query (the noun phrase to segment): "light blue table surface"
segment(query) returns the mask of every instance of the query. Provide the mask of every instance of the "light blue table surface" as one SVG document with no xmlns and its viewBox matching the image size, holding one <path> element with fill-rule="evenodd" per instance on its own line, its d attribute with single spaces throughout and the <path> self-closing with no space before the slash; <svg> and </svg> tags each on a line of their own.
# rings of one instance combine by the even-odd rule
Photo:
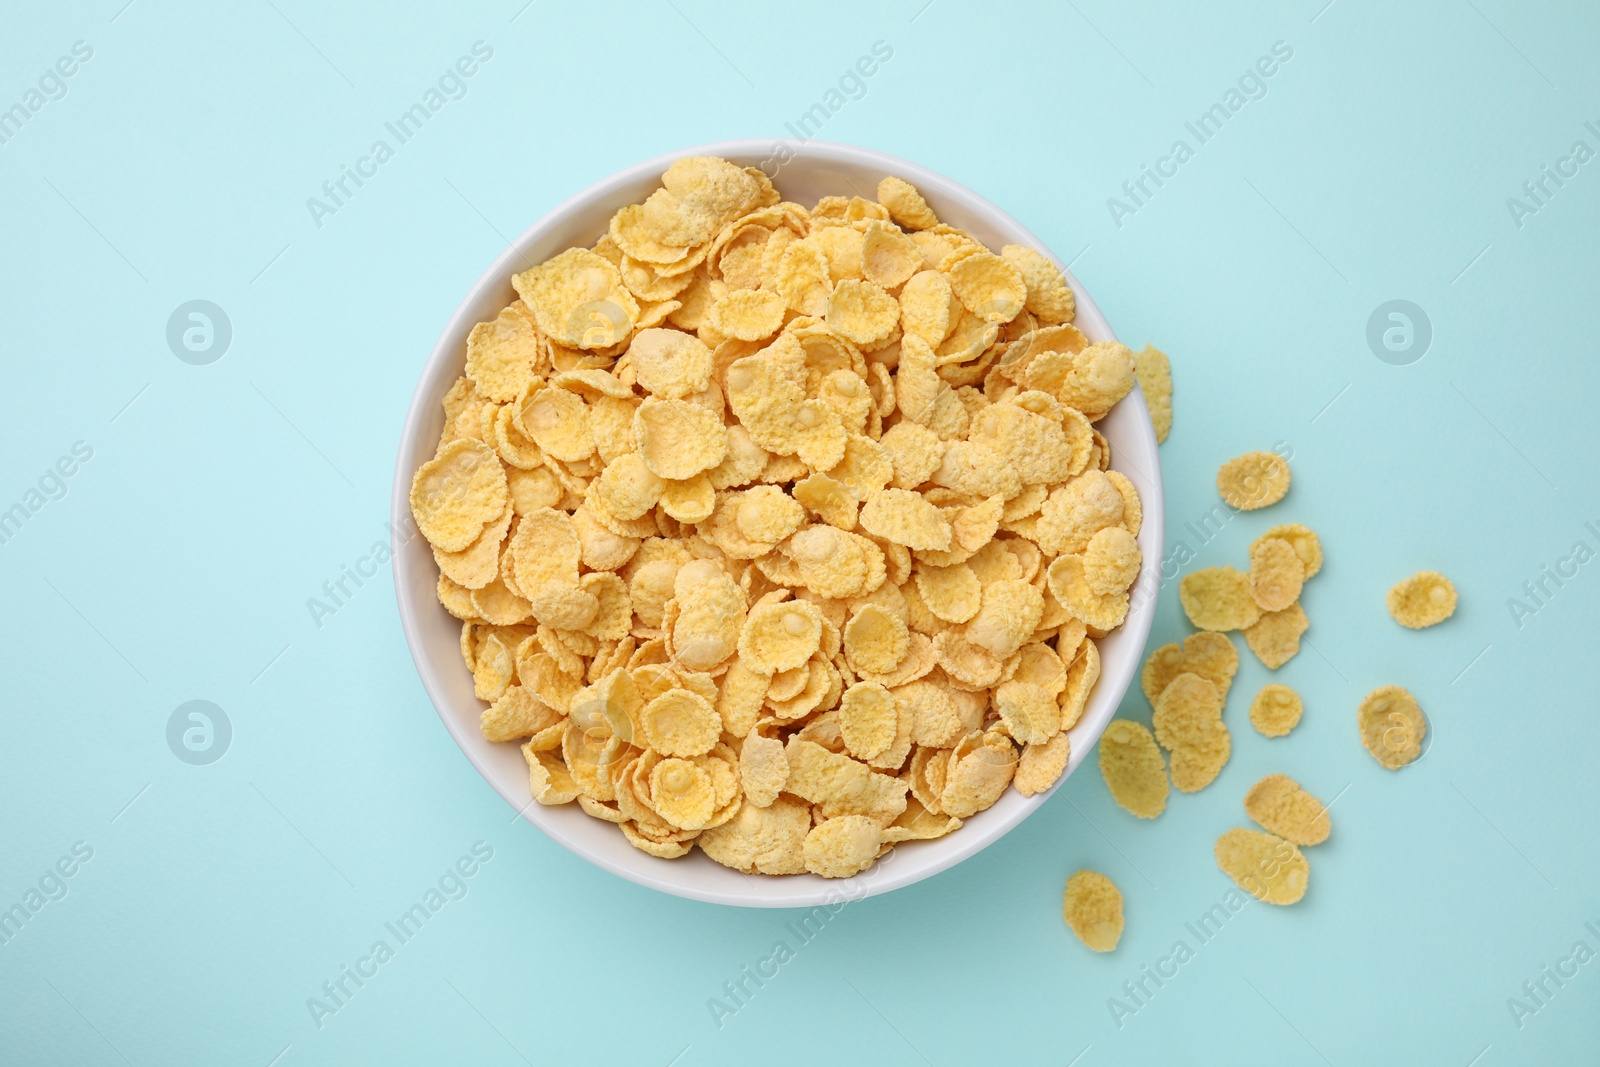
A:
<svg viewBox="0 0 1600 1067">
<path fill-rule="evenodd" d="M 861 2 L 403 5 L 107 0 L 10 8 L 0 16 L 0 495 L 5 652 L 0 658 L 0 909 L 23 908 L 0 932 L 0 1061 L 9 1064 L 482 1064 L 991 1063 L 1579 1064 L 1600 1062 L 1600 883 L 1596 614 L 1600 599 L 1596 336 L 1600 333 L 1600 8 L 1575 2 L 1306 0 L 1204 4 Z M 951 175 L 1007 208 L 1071 264 L 1123 339 L 1172 354 L 1177 419 L 1162 452 L 1173 571 L 1234 562 L 1267 525 L 1300 520 L 1322 533 L 1328 564 L 1307 589 L 1308 646 L 1275 676 L 1305 695 L 1305 721 L 1281 741 L 1249 729 L 1248 698 L 1271 677 L 1247 652 L 1228 706 L 1235 753 L 1215 784 L 1143 824 L 1116 806 L 1090 764 L 1024 825 L 970 862 L 916 886 L 846 907 L 804 941 L 794 913 L 720 908 L 655 894 L 588 866 L 518 821 L 461 756 L 428 704 L 406 651 L 386 565 L 318 621 L 307 604 L 383 542 L 397 433 L 426 353 L 464 291 L 506 243 L 557 202 L 636 159 L 723 137 L 784 137 L 819 102 L 827 121 L 800 133 L 882 149 Z M 1292 909 L 1250 903 L 1206 935 L 1193 925 L 1231 890 L 1210 851 L 1256 779 L 1280 770 L 1333 803 L 1333 839 L 1310 851 L 1311 892 Z M 1294 486 L 1284 502 L 1197 537 L 1223 459 L 1280 444 L 1293 452 Z M 1434 727 L 1425 758 L 1395 774 L 1357 744 L 1355 704 L 1387 682 L 1416 692 Z M 1088 953 L 1059 917 L 1063 878 L 1083 866 L 1107 872 L 1126 894 L 1127 932 L 1112 955 Z M 1388 585 L 1423 567 L 1453 576 L 1462 606 L 1444 626 L 1410 633 L 1384 613 Z M 212 301 L 232 331 L 222 358 L 200 366 L 175 357 L 167 322 L 189 300 Z M 220 706 L 232 731 L 208 766 L 176 759 L 167 722 L 192 699 Z M 1369 347 L 1368 318 L 1391 299 L 1416 305 L 1389 340 Z M 442 906 L 403 943 L 386 927 L 433 888 Z M 1172 583 L 1162 590 L 1153 643 L 1188 633 Z M 387 127 L 433 90 L 439 107 L 403 142 Z M 794 956 L 760 986 L 743 977 L 782 940 Z M 840 80 L 874 46 L 892 53 L 870 79 Z M 370 175 L 328 199 L 347 166 Z M 1122 714 L 1149 721 L 1136 686 Z"/>
</svg>

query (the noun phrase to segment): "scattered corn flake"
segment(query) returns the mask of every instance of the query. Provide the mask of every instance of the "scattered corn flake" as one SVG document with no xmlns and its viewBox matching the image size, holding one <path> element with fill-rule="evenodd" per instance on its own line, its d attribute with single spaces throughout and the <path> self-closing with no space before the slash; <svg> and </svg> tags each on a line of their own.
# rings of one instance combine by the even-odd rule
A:
<svg viewBox="0 0 1600 1067">
<path fill-rule="evenodd" d="M 1296 727 L 1303 713 L 1303 702 L 1298 693 L 1288 686 L 1280 683 L 1270 683 L 1262 688 L 1253 699 L 1250 708 L 1250 719 L 1256 730 L 1264 736 L 1271 738 L 1285 736 Z"/>
<path fill-rule="evenodd" d="M 1231 736 L 1221 717 L 1223 702 L 1220 692 L 1213 683 L 1194 674 L 1184 673 L 1173 680 L 1157 699 L 1153 722 L 1157 741 L 1171 752 L 1171 772 L 1173 783 L 1181 792 L 1195 792 L 1210 784 L 1226 764 L 1231 753 Z"/>
<path fill-rule="evenodd" d="M 1148 343 L 1143 350 L 1135 355 L 1136 375 L 1150 415 L 1158 444 L 1164 442 L 1170 433 L 1172 422 L 1172 395 L 1173 389 L 1170 361 L 1165 353 Z"/>
<path fill-rule="evenodd" d="M 1391 770 L 1397 770 L 1415 761 L 1422 753 L 1428 727 L 1427 719 L 1413 695 L 1401 686 L 1386 685 L 1375 689 L 1364 698 L 1358 708 L 1358 723 L 1364 748 L 1382 765 Z"/>
<path fill-rule="evenodd" d="M 1141 678 L 1141 686 L 1152 707 L 1162 691 L 1178 674 L 1189 672 L 1207 679 L 1217 686 L 1224 701 L 1239 666 L 1238 652 L 1226 634 L 1210 631 L 1190 635 L 1181 645 L 1176 643 L 1162 646 L 1151 653 L 1144 666 Z"/>
<path fill-rule="evenodd" d="M 1283 611 L 1298 600 L 1304 582 L 1305 566 L 1299 555 L 1288 541 L 1274 538 L 1261 538 L 1251 544 L 1250 551 L 1250 577 L 1252 596 L 1262 612 Z"/>
<path fill-rule="evenodd" d="M 1087 947 L 1096 952 L 1109 952 L 1115 949 L 1124 930 L 1123 896 L 1113 882 L 1104 875 L 1090 870 L 1080 870 L 1067 879 L 1063 900 L 1064 919 L 1073 932 Z"/>
<path fill-rule="evenodd" d="M 1323 562 L 1323 553 L 1318 535 L 1303 524 L 1293 523 L 1274 526 L 1261 535 L 1252 545 L 1274 538 L 1285 540 L 1294 548 L 1305 568 L 1304 579 L 1308 580 L 1320 570 Z"/>
<path fill-rule="evenodd" d="M 1112 797 L 1123 808 L 1141 819 L 1153 819 L 1164 811 L 1169 793 L 1167 770 L 1159 747 L 1148 729 L 1141 724 L 1130 720 L 1118 719 L 1108 725 L 1099 742 L 1099 767 Z"/>
<path fill-rule="evenodd" d="M 1456 609 L 1458 597 L 1455 587 L 1448 578 L 1436 571 L 1420 571 L 1396 583 L 1388 592 L 1387 603 L 1389 614 L 1400 624 L 1410 629 L 1419 629 L 1438 624 L 1451 616 Z"/>
<path fill-rule="evenodd" d="M 1153 719 L 1154 733 L 1160 744 L 1169 750 L 1206 742 L 1210 735 L 1210 724 L 1220 721 L 1224 702 L 1220 691 L 1214 683 L 1198 675 L 1186 672 L 1177 676 L 1157 698 Z"/>
<path fill-rule="evenodd" d="M 1219 868 L 1240 887 L 1261 901 L 1276 905 L 1291 905 L 1303 898 L 1309 884 L 1309 864 L 1295 845 L 1277 836 L 1241 828 L 1227 830 L 1217 841 L 1214 850 Z"/>
<path fill-rule="evenodd" d="M 1279 502 L 1288 491 L 1291 478 L 1288 462 L 1281 456 L 1272 452 L 1254 451 L 1239 456 L 1222 465 L 1217 476 L 1218 491 L 1224 501 L 1236 510 L 1255 510 Z"/>
<path fill-rule="evenodd" d="M 1324 842 L 1332 830 L 1326 806 L 1287 775 L 1273 774 L 1261 779 L 1246 795 L 1244 805 L 1247 814 L 1264 829 L 1298 846 L 1310 846 Z"/>
<path fill-rule="evenodd" d="M 1261 616 L 1261 610 L 1254 600 L 1250 577 L 1230 566 L 1216 566 L 1195 571 L 1181 578 L 1179 585 L 1180 601 L 1190 622 L 1199 629 L 1223 632 L 1249 629 Z"/>
<path fill-rule="evenodd" d="M 1308 630 L 1309 621 L 1301 605 L 1296 603 L 1281 611 L 1263 613 L 1258 621 L 1243 630 L 1247 644 L 1265 666 L 1275 670 L 1285 664 L 1298 653 L 1301 636 Z"/>
</svg>

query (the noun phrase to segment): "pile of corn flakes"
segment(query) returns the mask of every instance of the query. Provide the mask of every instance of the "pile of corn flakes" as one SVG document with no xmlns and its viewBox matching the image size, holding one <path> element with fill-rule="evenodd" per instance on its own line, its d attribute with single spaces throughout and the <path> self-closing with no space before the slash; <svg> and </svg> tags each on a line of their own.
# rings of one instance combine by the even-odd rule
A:
<svg viewBox="0 0 1600 1067">
<path fill-rule="evenodd" d="M 1136 357 L 1120 343 L 1090 343 L 1075 326 L 1074 294 L 1051 258 L 1030 247 L 990 248 L 939 219 L 912 185 L 888 176 L 874 200 L 829 195 L 810 209 L 784 201 L 762 172 L 707 156 L 675 161 L 646 201 L 622 208 L 592 248 L 571 248 L 511 279 L 520 298 L 470 332 L 464 374 L 448 392 L 438 454 L 416 471 L 410 504 L 439 565 L 438 600 L 462 622 L 461 647 L 490 741 L 522 744 L 535 801 L 578 805 L 654 857 L 679 858 L 696 845 L 714 861 L 746 873 L 853 876 L 898 842 L 942 837 L 1013 788 L 1028 796 L 1050 789 L 1069 763 L 1069 736 L 1100 673 L 1096 640 L 1122 624 L 1140 564 L 1141 501 L 1095 426 L 1135 385 Z"/>
</svg>

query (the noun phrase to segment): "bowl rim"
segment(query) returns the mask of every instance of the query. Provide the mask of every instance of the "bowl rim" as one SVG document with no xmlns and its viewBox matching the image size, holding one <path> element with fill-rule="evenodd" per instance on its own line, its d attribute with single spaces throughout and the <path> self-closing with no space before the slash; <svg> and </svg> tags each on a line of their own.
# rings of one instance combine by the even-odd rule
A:
<svg viewBox="0 0 1600 1067">
<path fill-rule="evenodd" d="M 638 885 L 687 899 L 742 907 L 810 907 L 878 895 L 916 883 L 964 861 L 1005 836 L 1047 801 L 1089 756 L 1131 684 L 1152 627 L 1159 585 L 1159 553 L 1145 552 L 1132 603 L 1119 633 L 1138 648 L 1115 677 L 1101 676 L 1073 733 L 1084 730 L 1084 740 L 1074 736 L 1069 764 L 1053 787 L 1003 811 L 984 811 L 1000 818 L 921 846 L 941 845 L 913 868 L 891 863 L 900 850 L 893 849 L 866 871 L 849 879 L 825 880 L 807 874 L 778 877 L 729 874 L 747 886 L 760 877 L 761 892 L 708 888 L 673 880 L 675 863 L 636 853 L 650 863 L 628 866 L 590 849 L 543 816 L 546 810 L 529 797 L 518 798 L 503 790 L 476 747 L 487 742 L 445 710 L 452 705 L 421 632 L 422 598 L 406 595 L 416 588 L 412 566 L 419 554 L 405 551 L 415 534 L 408 496 L 416 459 L 411 453 L 420 426 L 440 398 L 429 386 L 443 364 L 464 360 L 460 345 L 476 316 L 470 312 L 489 287 L 502 287 L 530 246 L 573 214 L 645 178 L 660 175 L 674 160 L 708 154 L 734 160 L 774 159 L 780 146 L 790 154 L 780 167 L 798 158 L 871 166 L 903 178 L 939 199 L 955 198 L 1048 256 L 1061 268 L 1077 300 L 1075 324 L 1093 339 L 1116 340 L 1102 312 L 1059 257 L 1009 213 L 961 183 L 913 162 L 871 149 L 832 141 L 749 138 L 700 144 L 661 154 L 620 169 L 573 194 L 537 219 L 503 250 L 467 290 L 447 320 L 420 372 L 399 438 L 391 497 L 391 548 L 396 599 L 407 646 L 423 687 L 446 729 L 478 774 L 524 819 L 572 854 Z M 1134 468 L 1146 487 L 1140 490 L 1143 515 L 1140 539 L 1151 529 L 1158 549 L 1164 542 L 1163 488 L 1153 426 L 1138 384 L 1118 406 L 1134 401 L 1138 413 L 1130 430 L 1153 461 L 1149 470 Z"/>
</svg>

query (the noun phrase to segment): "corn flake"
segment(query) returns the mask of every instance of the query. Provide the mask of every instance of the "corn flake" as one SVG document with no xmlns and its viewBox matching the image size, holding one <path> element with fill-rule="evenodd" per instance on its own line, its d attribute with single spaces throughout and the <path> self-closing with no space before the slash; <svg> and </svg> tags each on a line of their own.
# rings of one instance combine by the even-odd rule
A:
<svg viewBox="0 0 1600 1067">
<path fill-rule="evenodd" d="M 806 871 L 827 878 L 847 878 L 864 870 L 876 860 L 882 841 L 882 827 L 877 821 L 864 815 L 842 815 L 824 820 L 808 833 L 802 845 Z"/>
<path fill-rule="evenodd" d="M 635 429 L 641 457 L 648 468 L 660 478 L 674 480 L 686 479 L 717 466 L 727 454 L 728 437 L 720 418 L 713 412 L 685 400 L 660 400 L 652 398 L 644 401 L 635 413 Z"/>
<path fill-rule="evenodd" d="M 1250 550 L 1250 577 L 1252 596 L 1262 612 L 1283 611 L 1298 600 L 1304 580 L 1305 568 L 1303 562 L 1289 541 L 1273 538 L 1262 538 L 1252 543 Z"/>
<path fill-rule="evenodd" d="M 1179 585 L 1180 601 L 1191 623 L 1199 629 L 1217 631 L 1246 630 L 1255 624 L 1261 616 L 1261 610 L 1254 600 L 1250 577 L 1229 566 L 1217 566 L 1192 572 L 1181 579 Z"/>
<path fill-rule="evenodd" d="M 1120 625 L 1126 616 L 1129 606 L 1129 597 L 1122 591 L 1106 594 L 1097 593 L 1090 583 L 1086 568 L 1088 562 L 1085 556 L 1068 554 L 1058 557 L 1051 565 L 1047 572 L 1050 591 L 1071 616 L 1098 630 L 1107 631 Z"/>
<path fill-rule="evenodd" d="M 967 310 L 986 323 L 1005 323 L 1016 317 L 1025 303 L 1028 293 L 1022 272 L 1011 261 L 986 251 L 975 251 L 959 260 L 948 270 L 952 290 Z"/>
<path fill-rule="evenodd" d="M 707 321 L 712 328 L 727 337 L 745 341 L 755 341 L 774 336 L 782 324 L 786 305 L 784 298 L 778 293 L 766 290 L 734 289 L 711 305 L 707 313 Z"/>
<path fill-rule="evenodd" d="M 870 495 L 861 510 L 859 520 L 863 529 L 874 536 L 914 549 L 944 550 L 950 546 L 952 532 L 950 524 L 941 511 L 914 491 L 890 488 Z"/>
<path fill-rule="evenodd" d="M 539 329 L 561 345 L 584 350 L 604 349 L 627 340 L 639 315 L 639 304 L 625 286 L 616 266 L 588 249 L 573 248 L 513 278 L 513 284 L 525 304 L 533 311 Z"/>
<path fill-rule="evenodd" d="M 1147 344 L 1143 350 L 1135 356 L 1136 375 L 1149 411 L 1158 444 L 1165 441 L 1170 432 L 1172 423 L 1172 383 L 1170 360 L 1163 351 Z"/>
<path fill-rule="evenodd" d="M 1262 778 L 1247 794 L 1244 803 L 1246 813 L 1265 830 L 1299 846 L 1316 845 L 1326 840 L 1332 831 L 1327 807 L 1287 775 L 1273 774 Z"/>
<path fill-rule="evenodd" d="M 447 443 L 436 457 L 418 468 L 411 486 L 410 503 L 418 529 L 434 548 L 449 552 L 465 550 L 480 536 L 486 526 L 502 514 L 509 495 L 504 470 L 493 450 L 481 441 L 464 438 Z"/>
<path fill-rule="evenodd" d="M 1414 697 L 1403 687 L 1389 685 L 1376 688 L 1364 698 L 1358 708 L 1358 723 L 1363 745 L 1380 764 L 1391 770 L 1397 770 L 1416 760 L 1422 753 L 1428 726 L 1427 719 Z"/>
<path fill-rule="evenodd" d="M 1305 525 L 1295 523 L 1274 526 L 1261 535 L 1252 545 L 1273 538 L 1281 539 L 1290 543 L 1303 563 L 1305 570 L 1304 578 L 1308 580 L 1320 570 L 1323 562 L 1323 554 L 1319 537 Z"/>
<path fill-rule="evenodd" d="M 885 207 L 892 218 L 904 228 L 914 230 L 925 230 L 938 224 L 938 219 L 925 200 L 914 186 L 898 177 L 887 176 L 880 181 L 877 191 L 877 201 Z"/>
<path fill-rule="evenodd" d="M 680 399 L 703 391 L 709 383 L 713 365 L 711 352 L 698 338 L 678 330 L 653 328 L 639 331 L 633 338 L 628 351 L 628 357 L 639 386 L 657 397 L 664 399 Z"/>
<path fill-rule="evenodd" d="M 1130 720 L 1118 719 L 1109 724 L 1099 742 L 1099 766 L 1113 799 L 1126 810 L 1142 819 L 1153 819 L 1164 811 L 1169 793 L 1166 765 L 1155 740 L 1145 726 Z"/>
<path fill-rule="evenodd" d="M 822 616 L 816 606 L 805 601 L 796 600 L 756 606 L 749 612 L 740 634 L 738 645 L 740 660 L 747 669 L 761 673 L 776 673 L 793 670 L 804 665 L 819 648 L 822 635 Z"/>
<path fill-rule="evenodd" d="M 1251 702 L 1250 718 L 1253 725 L 1261 735 L 1271 738 L 1285 736 L 1295 728 L 1303 713 L 1303 703 L 1298 693 L 1288 686 L 1280 683 L 1272 683 L 1263 687 Z"/>
<path fill-rule="evenodd" d="M 1299 650 L 1300 638 L 1309 627 L 1308 618 L 1298 602 L 1281 611 L 1263 613 L 1258 621 L 1243 630 L 1247 644 L 1265 666 L 1275 670 L 1293 658 Z"/>
<path fill-rule="evenodd" d="M 1393 585 L 1387 596 L 1388 612 L 1398 622 L 1409 629 L 1419 629 L 1438 624 L 1454 614 L 1458 599 L 1456 589 L 1447 577 L 1435 571 L 1421 571 Z"/>
<path fill-rule="evenodd" d="M 1219 868 L 1240 887 L 1261 901 L 1276 905 L 1291 905 L 1303 898 L 1309 884 L 1309 864 L 1296 846 L 1275 835 L 1239 828 L 1227 830 L 1216 842 L 1214 852 Z"/>
<path fill-rule="evenodd" d="M 898 711 L 895 696 L 884 686 L 871 682 L 859 682 L 844 691 L 838 711 L 838 724 L 842 740 L 849 754 L 860 760 L 872 761 L 894 746 L 902 718 Z"/>
<path fill-rule="evenodd" d="M 1063 913 L 1066 923 L 1085 946 L 1096 952 L 1109 952 L 1115 949 L 1124 930 L 1123 896 L 1111 880 L 1099 872 L 1080 870 L 1067 879 L 1063 900 Z"/>
<path fill-rule="evenodd" d="M 721 719 L 704 697 L 685 689 L 673 689 L 661 694 L 645 705 L 640 713 L 643 740 L 649 748 L 664 755 L 680 757 L 695 756 L 709 752 L 716 743 L 721 729 Z"/>
<path fill-rule="evenodd" d="M 1033 796 L 1050 789 L 1063 775 L 1070 760 L 1071 752 L 1070 736 L 1064 731 L 1055 735 L 1045 742 L 1028 744 L 1021 754 L 1012 782 L 1013 787 L 1023 796 Z"/>
<path fill-rule="evenodd" d="M 1282 499 L 1289 489 L 1291 477 L 1289 465 L 1283 457 L 1271 452 L 1255 451 L 1237 457 L 1222 465 L 1217 476 L 1218 491 L 1224 501 L 1236 510 L 1254 510 L 1271 505 Z"/>
<path fill-rule="evenodd" d="M 465 372 L 483 397 L 500 402 L 512 401 L 533 379 L 540 356 L 540 344 L 537 330 L 520 301 L 503 309 L 494 320 L 478 323 L 468 335 Z"/>
<path fill-rule="evenodd" d="M 746 802 L 759 807 L 769 806 L 778 798 L 787 779 L 788 767 L 783 742 L 752 732 L 744 740 L 739 757 L 739 772 Z"/>
</svg>

